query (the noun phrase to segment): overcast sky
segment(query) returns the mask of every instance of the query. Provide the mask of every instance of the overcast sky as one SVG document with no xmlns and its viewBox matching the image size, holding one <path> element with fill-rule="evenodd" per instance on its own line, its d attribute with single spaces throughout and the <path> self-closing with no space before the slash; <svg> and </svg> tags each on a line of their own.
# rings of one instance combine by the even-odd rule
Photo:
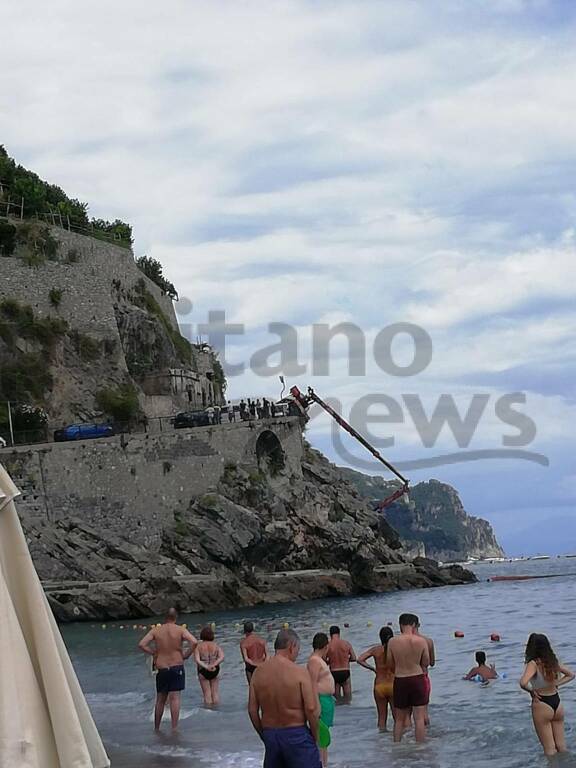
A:
<svg viewBox="0 0 576 768">
<path fill-rule="evenodd" d="M 365 394 L 387 394 L 397 401 L 405 423 L 369 425 L 372 434 L 396 439 L 384 452 L 393 461 L 423 460 L 463 450 L 445 427 L 432 447 L 424 445 L 401 395 L 418 395 L 429 416 L 441 395 L 452 395 L 464 415 L 474 394 L 489 396 L 467 450 L 503 449 L 503 436 L 519 433 L 496 416 L 495 403 L 507 393 L 524 392 L 527 403 L 516 407 L 536 423 L 536 437 L 524 449 L 548 458 L 549 466 L 520 458 L 489 459 L 408 471 L 412 483 L 435 476 L 458 487 L 467 510 L 490 520 L 509 552 L 576 551 L 576 472 L 574 454 L 576 351 L 575 338 L 576 4 L 570 0 L 321 0 L 275 2 L 271 0 L 190 0 L 159 3 L 53 0 L 50 4 L 21 0 L 3 8 L 0 78 L 0 140 L 17 160 L 89 204 L 93 215 L 129 220 L 134 226 L 136 254 L 157 257 L 180 292 L 180 320 L 192 338 L 210 310 L 225 310 L 228 321 L 245 324 L 245 334 L 231 339 L 227 359 L 248 364 L 254 351 L 278 341 L 267 324 L 281 321 L 298 329 L 300 376 L 287 372 L 287 383 L 313 384 L 320 394 L 340 399 L 345 415 Z M 377 366 L 370 347 L 379 330 L 397 322 L 420 325 L 432 340 L 432 360 L 417 376 L 392 376 Z M 345 339 L 333 342 L 328 376 L 312 376 L 311 324 L 355 323 L 366 341 L 366 374 L 350 376 Z M 280 394 L 278 378 L 248 372 L 230 380 L 229 395 Z M 327 417 L 314 419 L 308 433 L 312 442 L 341 464 Z M 412 353 L 406 336 L 397 338 L 392 348 L 398 365 L 407 365 Z"/>
</svg>

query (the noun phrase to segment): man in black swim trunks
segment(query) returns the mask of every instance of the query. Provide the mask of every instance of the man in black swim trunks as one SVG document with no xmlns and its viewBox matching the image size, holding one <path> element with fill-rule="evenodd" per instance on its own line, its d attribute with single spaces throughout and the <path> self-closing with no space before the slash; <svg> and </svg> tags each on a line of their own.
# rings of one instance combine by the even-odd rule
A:
<svg viewBox="0 0 576 768">
<path fill-rule="evenodd" d="M 253 674 L 258 666 L 262 665 L 268 658 L 266 642 L 254 632 L 254 626 L 252 621 L 246 621 L 243 628 L 244 636 L 240 643 L 240 648 L 245 667 L 247 681 L 249 685 Z"/>
<path fill-rule="evenodd" d="M 334 624 L 329 630 L 331 638 L 328 647 L 326 659 L 335 682 L 335 695 L 337 699 L 341 699 L 347 702 L 351 700 L 352 692 L 350 674 L 350 662 L 356 662 L 356 656 L 351 644 L 340 637 L 340 628 Z"/>
<path fill-rule="evenodd" d="M 191 656 L 197 644 L 196 638 L 184 627 L 177 625 L 178 614 L 175 608 L 170 608 L 167 613 L 165 623 L 157 627 L 152 628 L 140 642 L 138 647 L 145 653 L 153 657 L 157 671 L 156 686 L 157 696 L 155 708 L 155 730 L 159 731 L 162 718 L 167 701 L 170 706 L 172 729 L 176 730 L 179 721 L 181 692 L 185 687 L 185 680 L 184 661 Z M 184 649 L 184 642 L 188 643 L 188 648 Z"/>
</svg>

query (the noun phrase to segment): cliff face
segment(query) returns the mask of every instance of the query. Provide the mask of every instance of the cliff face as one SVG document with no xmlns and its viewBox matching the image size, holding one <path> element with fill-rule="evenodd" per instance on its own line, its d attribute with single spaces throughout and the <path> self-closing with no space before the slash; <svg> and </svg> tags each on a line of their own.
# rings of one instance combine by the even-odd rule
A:
<svg viewBox="0 0 576 768">
<path fill-rule="evenodd" d="M 188 612 L 329 596 L 465 583 L 476 579 L 461 568 L 441 569 L 432 561 L 410 561 L 402 552 L 397 534 L 324 456 L 302 444 L 299 457 L 293 436 L 282 446 L 293 454 L 281 467 L 262 456 L 251 464 L 224 460 L 219 476 L 212 474 L 208 491 L 194 493 L 194 476 L 206 462 L 206 455 L 184 458 L 188 480 L 176 464 L 168 471 L 169 462 L 156 459 L 149 441 L 142 453 L 148 452 L 146 473 L 150 475 L 163 467 L 169 473 L 150 501 L 149 519 L 145 517 L 145 497 L 134 497 L 131 510 L 120 503 L 120 484 L 137 472 L 133 482 L 137 483 L 143 456 L 138 451 L 137 464 L 118 446 L 113 468 L 91 454 L 96 469 L 101 462 L 108 479 L 104 497 L 78 487 L 75 498 L 67 499 L 71 512 L 55 510 L 59 497 L 41 498 L 39 485 L 26 484 L 27 451 L 0 454 L 25 496 L 18 506 L 32 555 L 57 618 L 64 620 L 142 617 L 162 611 L 169 602 Z M 218 465 L 218 430 L 233 433 L 236 426 L 214 428 L 211 459 Z M 46 483 L 57 465 L 45 458 L 41 462 Z M 168 456 L 168 437 L 158 437 L 161 457 Z M 131 437 L 131 453 L 137 449 L 138 436 Z M 196 442 L 198 429 L 189 436 Z M 177 446 L 187 437 L 179 434 Z M 301 429 L 295 418 L 292 427 Z M 230 445 L 231 436 L 221 442 Z"/>
<path fill-rule="evenodd" d="M 409 502 L 399 501 L 389 506 L 383 513 L 389 523 L 398 533 L 405 544 L 405 550 L 413 554 L 425 552 L 426 556 L 444 562 L 465 560 L 469 558 L 502 557 L 504 553 L 497 540 L 491 526 L 487 521 L 467 514 L 456 490 L 449 485 L 435 480 L 416 484 L 411 488 Z M 343 469 L 344 475 L 353 482 L 364 497 L 374 503 L 384 498 L 396 488 L 397 484 L 377 476 L 371 477 L 353 470 Z"/>
<path fill-rule="evenodd" d="M 0 248 L 0 400 L 32 404 L 46 412 L 49 430 L 79 421 L 125 420 L 106 406 L 112 401 L 133 399 L 130 418 L 166 416 L 187 408 L 202 408 L 222 399 L 223 382 L 218 362 L 210 350 L 192 345 L 180 334 L 171 298 L 139 269 L 129 249 L 37 222 L 3 221 L 2 226 L 15 232 L 9 255 Z M 0 434 L 6 437 L 6 415 L 0 411 Z M 22 434 L 19 442 L 30 441 Z"/>
</svg>

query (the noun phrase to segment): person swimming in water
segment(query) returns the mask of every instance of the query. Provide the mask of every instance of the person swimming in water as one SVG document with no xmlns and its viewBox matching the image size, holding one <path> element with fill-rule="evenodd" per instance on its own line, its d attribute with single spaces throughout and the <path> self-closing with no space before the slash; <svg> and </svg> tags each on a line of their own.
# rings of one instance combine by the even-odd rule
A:
<svg viewBox="0 0 576 768">
<path fill-rule="evenodd" d="M 378 715 L 378 727 L 382 732 L 387 730 L 388 709 L 389 705 L 394 719 L 396 719 L 393 699 L 394 673 L 388 657 L 388 642 L 393 636 L 393 631 L 388 625 L 379 629 L 380 645 L 373 646 L 358 657 L 357 663 L 375 673 L 374 694 Z M 374 658 L 375 666 L 371 666 L 367 662 L 369 658 Z"/>
<path fill-rule="evenodd" d="M 214 631 L 211 626 L 205 626 L 202 630 L 200 636 L 200 642 L 196 647 L 194 654 L 195 661 L 197 665 L 198 677 L 203 695 L 205 706 L 217 706 L 219 703 L 219 682 L 218 677 L 220 670 L 220 666 L 224 659 L 224 653 L 218 644 L 214 642 Z"/>
<path fill-rule="evenodd" d="M 567 751 L 564 729 L 564 709 L 558 693 L 558 688 L 572 681 L 575 676 L 573 672 L 559 662 L 546 635 L 533 633 L 529 636 L 525 652 L 525 670 L 520 682 L 520 687 L 531 694 L 532 700 L 532 716 L 535 729 L 545 754 L 550 756 Z"/>
<path fill-rule="evenodd" d="M 478 666 L 473 667 L 463 679 L 466 680 L 472 680 L 479 676 L 483 682 L 499 678 L 494 665 L 488 666 L 487 661 L 486 653 L 482 651 L 478 651 L 475 655 L 476 665 Z"/>
<path fill-rule="evenodd" d="M 311 678 L 314 689 L 318 696 L 320 707 L 320 721 L 329 729 L 334 725 L 335 703 L 335 681 L 325 660 L 329 644 L 329 639 L 325 633 L 317 633 L 313 639 L 313 652 L 308 661 L 307 668 Z M 328 762 L 328 747 L 320 747 L 320 752 L 323 768 L 327 768 Z"/>
</svg>

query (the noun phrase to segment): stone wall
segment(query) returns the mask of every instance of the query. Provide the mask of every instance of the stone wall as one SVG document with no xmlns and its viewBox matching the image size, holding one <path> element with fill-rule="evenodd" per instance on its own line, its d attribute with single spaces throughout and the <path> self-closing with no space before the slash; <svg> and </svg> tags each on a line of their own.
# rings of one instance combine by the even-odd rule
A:
<svg viewBox="0 0 576 768">
<path fill-rule="evenodd" d="M 0 450 L 0 458 L 22 493 L 17 507 L 24 526 L 51 524 L 71 518 L 80 519 L 93 528 L 128 539 L 135 544 L 157 551 L 165 528 L 187 510 L 192 499 L 214 490 L 227 465 L 238 465 L 257 470 L 256 444 L 262 435 L 272 432 L 281 444 L 289 474 L 301 477 L 303 448 L 301 428 L 298 418 L 291 417 L 257 422 L 244 422 L 185 430 L 172 430 L 157 434 L 123 435 L 105 439 Z M 32 552 L 37 560 L 40 553 Z"/>
<path fill-rule="evenodd" d="M 178 328 L 173 302 L 160 288 L 137 268 L 131 251 L 113 244 L 67 231 L 53 226 L 50 233 L 60 242 L 59 261 L 48 261 L 37 267 L 27 266 L 21 259 L 14 257 L 0 259 L 0 298 L 13 298 L 24 304 L 30 304 L 35 312 L 41 316 L 49 315 L 63 317 L 73 329 L 103 338 L 119 340 L 111 290 L 113 281 L 117 280 L 129 291 L 139 279 L 144 279 L 148 291 L 152 294 L 174 326 Z M 57 312 L 50 301 L 50 291 L 53 287 L 63 290 L 61 302 Z M 71 251 L 78 260 L 68 263 Z"/>
</svg>

